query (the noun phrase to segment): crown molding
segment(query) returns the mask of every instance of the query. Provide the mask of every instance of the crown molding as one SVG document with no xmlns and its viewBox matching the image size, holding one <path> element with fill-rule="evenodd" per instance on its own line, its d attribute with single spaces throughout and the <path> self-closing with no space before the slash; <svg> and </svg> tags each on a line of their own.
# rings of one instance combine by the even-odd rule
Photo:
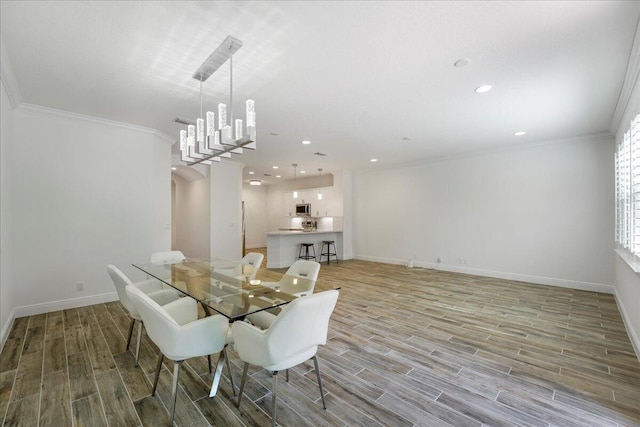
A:
<svg viewBox="0 0 640 427">
<path fill-rule="evenodd" d="M 155 129 L 143 127 L 121 122 L 98 118 L 91 116 L 25 103 L 24 103 L 13 71 L 12 66 L 1 35 L 0 36 L 0 78 L 7 92 L 11 105 L 14 110 L 18 109 L 26 111 L 42 113 L 107 125 L 145 133 L 153 135 L 165 142 L 172 144 L 176 143 L 176 139 L 171 137 L 166 134 Z"/>
<path fill-rule="evenodd" d="M 586 143 L 592 142 L 597 143 L 613 144 L 614 139 L 614 135 L 607 131 L 590 134 L 582 135 L 566 138 L 562 138 L 534 141 L 526 143 L 515 143 L 498 146 L 492 146 L 458 153 L 441 155 L 434 156 L 401 163 L 395 163 L 383 166 L 377 166 L 374 168 L 368 168 L 364 167 L 350 170 L 354 172 L 366 174 L 369 173 L 376 173 L 380 171 L 393 170 L 398 168 L 424 165 L 480 157 L 504 153 L 521 151 L 539 147 L 549 146 L 557 144 Z"/>
<path fill-rule="evenodd" d="M 618 101 L 612 117 L 609 129 L 612 134 L 615 135 L 622 121 L 630 100 L 632 94 L 638 82 L 638 79 L 640 75 L 640 22 L 636 28 L 636 32 L 630 54 L 624 81 Z"/>
<path fill-rule="evenodd" d="M 85 121 L 109 126 L 122 128 L 134 131 L 153 135 L 165 142 L 172 144 L 176 142 L 175 138 L 170 137 L 164 133 L 154 129 L 130 124 L 122 122 L 105 119 L 87 115 L 50 108 L 27 103 L 21 103 L 18 108 L 18 110 L 29 112 L 33 112 L 67 118 Z"/>
<path fill-rule="evenodd" d="M 0 36 L 0 77 L 5 87 L 10 102 L 13 109 L 15 109 L 22 104 L 22 97 L 12 69 L 11 63 L 1 35 Z"/>
</svg>

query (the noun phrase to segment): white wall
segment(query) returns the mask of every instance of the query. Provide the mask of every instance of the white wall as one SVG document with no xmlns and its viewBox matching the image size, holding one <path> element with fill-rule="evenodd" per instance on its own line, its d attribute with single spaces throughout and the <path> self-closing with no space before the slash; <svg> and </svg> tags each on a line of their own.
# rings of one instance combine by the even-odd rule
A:
<svg viewBox="0 0 640 427">
<path fill-rule="evenodd" d="M 636 353 L 640 360 L 640 276 L 632 271 L 632 269 L 616 254 L 616 268 L 615 283 L 617 300 L 630 336 L 634 344 Z M 624 131 L 629 128 L 631 119 L 640 112 L 640 87 L 639 80 L 637 79 L 621 121 L 616 133 L 616 142 L 621 141 Z M 612 212 L 614 208 L 612 204 L 611 208 Z"/>
<path fill-rule="evenodd" d="M 12 256 L 12 193 L 13 195 L 11 173 L 12 167 L 13 125 L 14 115 L 12 106 L 7 95 L 4 83 L 0 79 L 0 212 L 0 349 L 7 334 L 12 321 L 11 315 L 15 302 L 13 289 L 16 283 L 13 277 Z"/>
<path fill-rule="evenodd" d="M 267 243 L 266 232 L 270 230 L 267 229 L 267 186 L 253 186 L 245 183 L 243 186 L 243 198 L 245 210 L 245 247 L 248 249 L 266 247 Z"/>
<path fill-rule="evenodd" d="M 436 161 L 382 170 L 355 172 L 353 178 L 354 258 L 404 263 L 415 256 L 415 265 L 541 283 L 613 292 L 614 270 L 612 234 L 613 226 L 613 144 L 609 135 L 518 148 L 468 157 Z"/>
<path fill-rule="evenodd" d="M 242 191 L 242 164 L 224 160 L 220 162 L 212 164 L 210 168 L 210 202 L 211 216 L 210 239 L 211 249 L 210 253 L 212 257 L 218 257 L 228 259 L 240 259 L 242 255 L 242 217 L 241 213 Z"/>
<path fill-rule="evenodd" d="M 210 259 L 210 200 L 209 176 L 191 181 L 187 180 L 176 174 L 172 174 L 172 179 L 175 186 L 174 201 L 174 224 L 175 230 L 172 230 L 175 235 L 175 239 L 172 243 L 172 249 L 181 251 L 189 258 Z"/>
<path fill-rule="evenodd" d="M 13 174 L 12 179 L 14 306 L 17 316 L 49 311 L 58 308 L 83 305 L 116 298 L 113 286 L 106 272 L 106 265 L 113 263 L 135 279 L 140 277 L 130 263 L 147 260 L 151 252 L 170 249 L 170 144 L 151 131 L 28 106 L 14 110 Z M 76 282 L 84 283 L 84 292 L 76 292 Z"/>
</svg>

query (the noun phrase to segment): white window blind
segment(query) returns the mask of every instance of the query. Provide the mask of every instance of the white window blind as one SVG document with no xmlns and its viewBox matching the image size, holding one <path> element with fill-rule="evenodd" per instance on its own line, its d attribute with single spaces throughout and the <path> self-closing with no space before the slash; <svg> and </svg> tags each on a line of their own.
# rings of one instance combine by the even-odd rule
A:
<svg viewBox="0 0 640 427">
<path fill-rule="evenodd" d="M 627 250 L 633 254 L 640 255 L 640 113 L 631 121 L 629 129 L 623 134 L 623 139 L 618 145 L 614 156 L 615 168 L 615 191 L 616 195 L 615 210 L 615 240 L 619 246 Z"/>
<path fill-rule="evenodd" d="M 630 227 L 630 246 L 634 254 L 640 254 L 640 115 L 636 115 L 631 124 L 630 134 L 631 156 L 631 193 L 630 214 L 631 218 Z"/>
</svg>

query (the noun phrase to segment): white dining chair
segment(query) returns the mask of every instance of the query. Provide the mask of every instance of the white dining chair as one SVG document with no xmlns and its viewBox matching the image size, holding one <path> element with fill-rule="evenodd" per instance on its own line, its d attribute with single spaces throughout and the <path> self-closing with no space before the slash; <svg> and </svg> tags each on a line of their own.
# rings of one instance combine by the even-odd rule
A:
<svg viewBox="0 0 640 427">
<path fill-rule="evenodd" d="M 261 265 L 264 259 L 264 255 L 261 253 L 253 252 L 249 252 L 242 258 L 241 262 L 244 264 L 251 265 L 255 267 L 256 269 L 260 268 Z"/>
<path fill-rule="evenodd" d="M 289 268 L 284 275 L 287 275 L 312 280 L 311 286 L 300 292 L 293 293 L 294 296 L 300 297 L 305 295 L 312 294 L 315 287 L 315 283 L 319 274 L 321 264 L 317 262 L 308 260 L 296 260 Z M 248 315 L 247 318 L 253 324 L 263 329 L 267 329 L 273 322 L 277 316 L 280 310 L 279 307 L 268 311 L 264 310 L 259 312 Z M 278 284 L 278 282 L 271 284 L 264 283 L 265 286 L 274 286 Z"/>
<path fill-rule="evenodd" d="M 286 272 L 285 275 L 295 276 L 312 280 L 316 282 L 321 266 L 321 264 L 315 261 L 307 260 L 296 260 L 289 268 Z M 313 290 L 309 291 L 312 292 Z"/>
<path fill-rule="evenodd" d="M 160 305 L 169 303 L 178 299 L 179 295 L 175 290 L 163 289 L 162 283 L 155 279 L 151 279 L 133 283 L 123 272 L 113 265 L 107 265 L 107 271 L 113 282 L 120 301 L 131 317 L 131 321 L 125 350 L 129 349 L 135 322 L 139 320 L 135 358 L 136 358 L 136 366 L 138 365 L 143 323 L 134 305 L 130 300 L 126 291 L 126 287 L 134 287 L 147 294 Z"/>
<path fill-rule="evenodd" d="M 182 298 L 162 307 L 138 289 L 134 287 L 128 287 L 127 292 L 144 321 L 148 336 L 158 346 L 160 353 L 151 396 L 155 395 L 164 357 L 175 362 L 173 371 L 172 390 L 172 402 L 170 425 L 173 425 L 175 413 L 179 372 L 182 364 L 186 359 L 220 353 L 212 387 L 212 391 L 217 389 L 217 382 L 220 377 L 224 360 L 226 363 L 233 392 L 235 396 L 235 388 L 226 349 L 227 345 L 231 340 L 228 325 L 228 319 L 221 315 L 216 315 L 198 319 L 197 301 L 189 297 Z"/>
<path fill-rule="evenodd" d="M 260 253 L 250 252 L 243 257 L 235 268 L 223 269 L 217 269 L 216 272 L 222 274 L 241 280 L 245 279 L 251 280 L 255 279 L 255 278 L 264 258 L 264 255 Z M 244 273 L 244 266 L 252 266 L 250 274 L 246 275 Z"/>
<path fill-rule="evenodd" d="M 241 260 L 242 264 L 249 265 L 253 267 L 254 269 L 249 278 L 251 280 L 255 279 L 258 271 L 264 259 L 264 255 L 261 253 L 249 252 Z"/>
<path fill-rule="evenodd" d="M 272 425 L 276 426 L 276 411 L 277 377 L 279 371 L 288 369 L 308 360 L 313 359 L 324 410 L 326 406 L 318 362 L 316 354 L 319 345 L 326 345 L 329 319 L 335 307 L 339 294 L 338 290 L 331 290 L 296 299 L 284 307 L 282 311 L 268 329 L 263 330 L 245 322 L 234 322 L 231 327 L 234 338 L 234 347 L 241 360 L 245 362 L 239 394 L 236 406 L 240 405 L 242 394 L 246 380 L 249 364 L 260 366 L 270 371 L 272 376 Z"/>
<path fill-rule="evenodd" d="M 181 251 L 166 251 L 164 252 L 157 252 L 153 253 L 150 257 L 150 263 L 155 264 L 174 264 L 179 263 L 187 259 Z"/>
</svg>

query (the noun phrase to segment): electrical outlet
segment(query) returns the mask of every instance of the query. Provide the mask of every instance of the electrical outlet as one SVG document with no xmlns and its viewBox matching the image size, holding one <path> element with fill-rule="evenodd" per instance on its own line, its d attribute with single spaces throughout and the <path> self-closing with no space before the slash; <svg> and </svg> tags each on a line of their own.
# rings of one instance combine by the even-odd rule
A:
<svg viewBox="0 0 640 427">
<path fill-rule="evenodd" d="M 77 282 L 76 284 L 76 288 L 77 292 L 82 292 L 84 290 L 84 286 L 83 282 Z"/>
</svg>

